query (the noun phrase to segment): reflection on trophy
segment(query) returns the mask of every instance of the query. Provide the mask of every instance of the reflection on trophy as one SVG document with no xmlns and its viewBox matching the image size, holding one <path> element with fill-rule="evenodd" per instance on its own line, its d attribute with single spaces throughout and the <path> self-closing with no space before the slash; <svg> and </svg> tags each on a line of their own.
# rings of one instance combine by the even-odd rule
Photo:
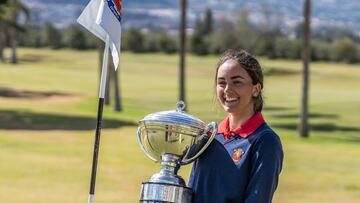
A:
<svg viewBox="0 0 360 203">
<path fill-rule="evenodd" d="M 159 173 L 153 174 L 147 182 L 142 183 L 141 191 L 140 202 L 148 202 L 190 203 L 192 198 L 192 192 L 190 188 L 186 186 L 184 179 L 176 174 L 180 166 L 188 164 L 195 160 L 208 146 L 214 138 L 217 132 L 217 125 L 214 121 L 207 125 L 199 119 L 182 111 L 186 105 L 181 101 L 177 103 L 177 110 L 159 112 L 147 115 L 143 119 L 139 121 L 138 136 L 138 141 L 144 153 L 151 159 L 156 162 L 161 162 L 162 167 Z"/>
</svg>

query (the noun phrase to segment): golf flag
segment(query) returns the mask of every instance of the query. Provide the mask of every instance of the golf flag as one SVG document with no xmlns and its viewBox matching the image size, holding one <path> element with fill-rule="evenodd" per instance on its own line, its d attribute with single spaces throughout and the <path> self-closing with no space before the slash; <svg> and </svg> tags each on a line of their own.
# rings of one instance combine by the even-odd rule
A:
<svg viewBox="0 0 360 203">
<path fill-rule="evenodd" d="M 86 28 L 86 29 L 105 42 L 105 46 L 102 64 L 102 68 L 99 92 L 99 99 L 97 120 L 93 155 L 90 188 L 88 203 L 93 203 L 94 201 L 95 186 L 97 167 L 101 130 L 103 109 L 105 92 L 109 48 L 111 49 L 111 52 L 115 69 L 117 69 L 119 62 L 121 42 L 121 24 L 122 2 L 121 0 L 90 0 L 90 1 L 77 20 L 77 22 Z"/>
<path fill-rule="evenodd" d="M 80 24 L 93 34 L 105 42 L 108 34 L 109 40 L 109 47 L 110 47 L 114 65 L 115 69 L 117 69 L 119 62 L 121 43 L 121 28 L 122 0 L 91 0 L 76 21 Z"/>
</svg>

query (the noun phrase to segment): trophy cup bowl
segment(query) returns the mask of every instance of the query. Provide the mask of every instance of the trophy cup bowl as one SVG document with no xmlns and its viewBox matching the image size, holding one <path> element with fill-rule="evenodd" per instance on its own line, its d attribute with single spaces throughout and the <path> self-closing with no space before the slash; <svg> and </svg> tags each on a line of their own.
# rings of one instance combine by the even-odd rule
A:
<svg viewBox="0 0 360 203">
<path fill-rule="evenodd" d="M 207 125 L 199 119 L 184 112 L 185 104 L 181 101 L 177 103 L 177 110 L 165 111 L 149 114 L 139 121 L 139 125 L 137 134 L 139 143 L 142 150 L 151 160 L 161 163 L 162 167 L 159 173 L 152 175 L 148 181 L 142 183 L 141 191 L 140 202 L 148 202 L 191 203 L 192 193 L 191 189 L 187 187 L 183 178 L 177 175 L 180 165 L 188 164 L 195 160 L 209 145 L 214 138 L 217 132 L 217 125 L 214 121 Z"/>
</svg>

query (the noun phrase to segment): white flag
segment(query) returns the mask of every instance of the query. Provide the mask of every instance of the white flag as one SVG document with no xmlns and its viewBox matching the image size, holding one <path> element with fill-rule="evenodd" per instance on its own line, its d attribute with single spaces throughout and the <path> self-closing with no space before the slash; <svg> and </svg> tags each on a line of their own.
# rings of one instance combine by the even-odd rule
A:
<svg viewBox="0 0 360 203">
<path fill-rule="evenodd" d="M 89 31 L 99 38 L 105 42 L 106 40 L 106 36 L 109 35 L 110 43 L 109 45 L 112 53 L 113 62 L 116 70 L 117 69 L 119 62 L 121 43 L 121 22 L 122 4 L 122 0 L 91 0 L 85 8 L 77 20 L 77 22 L 83 26 Z"/>
</svg>

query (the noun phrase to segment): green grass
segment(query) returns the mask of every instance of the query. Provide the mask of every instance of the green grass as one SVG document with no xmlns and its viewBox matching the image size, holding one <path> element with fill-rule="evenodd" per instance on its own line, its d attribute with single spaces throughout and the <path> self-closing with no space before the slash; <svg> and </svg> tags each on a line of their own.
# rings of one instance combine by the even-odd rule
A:
<svg viewBox="0 0 360 203">
<path fill-rule="evenodd" d="M 70 50 L 19 49 L 20 62 L 18 65 L 0 64 L 0 202 L 13 203 L 27 202 L 31 203 L 60 202 L 75 203 L 87 201 L 96 118 L 99 75 L 98 53 L 94 51 L 79 52 Z M 360 65 L 351 65 L 320 62 L 311 64 L 310 91 L 310 111 L 311 135 L 310 139 L 300 139 L 296 132 L 301 96 L 301 61 L 294 61 L 259 59 L 265 71 L 265 107 L 264 114 L 268 122 L 281 137 L 285 153 L 284 166 L 274 201 L 279 203 L 360 202 L 360 91 L 359 87 Z M 151 162 L 141 151 L 136 140 L 136 122 L 149 113 L 163 110 L 174 109 L 178 96 L 178 55 L 123 53 L 119 71 L 124 111 L 120 113 L 114 113 L 111 107 L 105 107 L 96 189 L 95 202 L 138 202 L 141 182 L 159 170 L 159 165 Z M 217 56 L 202 57 L 187 56 L 186 87 L 189 112 L 207 122 L 221 120 L 225 114 L 213 101 L 213 78 Z M 186 166 L 179 171 L 186 180 L 191 166 Z"/>
</svg>

